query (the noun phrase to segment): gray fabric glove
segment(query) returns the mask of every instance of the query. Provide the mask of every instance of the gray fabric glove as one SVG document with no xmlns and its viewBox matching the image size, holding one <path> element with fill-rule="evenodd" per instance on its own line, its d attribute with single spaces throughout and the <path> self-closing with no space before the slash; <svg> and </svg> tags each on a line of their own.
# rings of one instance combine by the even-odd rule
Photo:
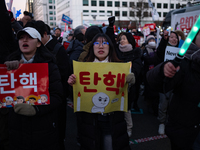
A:
<svg viewBox="0 0 200 150">
<path fill-rule="evenodd" d="M 126 82 L 131 84 L 135 84 L 135 77 L 134 73 L 129 73 L 131 74 L 128 74 L 126 78 Z"/>
<path fill-rule="evenodd" d="M 24 61 L 22 58 L 20 61 L 16 60 L 12 61 L 7 61 L 4 63 L 7 67 L 7 70 L 11 70 L 18 69 L 19 65 L 20 64 L 24 62 Z"/>
<path fill-rule="evenodd" d="M 33 116 L 37 113 L 36 112 L 35 108 L 31 105 L 23 103 L 19 104 L 16 104 L 14 107 L 15 114 L 16 113 L 22 115 L 29 116 Z"/>
</svg>

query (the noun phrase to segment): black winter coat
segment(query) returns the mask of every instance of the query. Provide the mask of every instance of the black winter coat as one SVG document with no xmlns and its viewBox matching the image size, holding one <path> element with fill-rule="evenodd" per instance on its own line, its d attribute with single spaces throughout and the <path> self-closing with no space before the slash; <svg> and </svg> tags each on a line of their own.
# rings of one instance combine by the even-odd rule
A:
<svg viewBox="0 0 200 150">
<path fill-rule="evenodd" d="M 170 140 L 174 143 L 181 148 L 191 149 L 195 139 L 197 136 L 200 130 L 200 94 L 199 90 L 200 80 L 200 49 L 196 45 L 192 43 L 189 48 L 185 55 L 185 59 L 181 62 L 180 66 L 180 70 L 176 73 L 174 77 L 169 79 L 164 83 L 164 76 L 163 69 L 165 62 L 157 66 L 151 70 L 147 74 L 147 79 L 150 85 L 155 89 L 163 93 L 163 87 L 166 92 L 173 90 L 173 96 L 170 104 L 169 111 L 169 121 L 166 125 L 166 133 Z"/>
<path fill-rule="evenodd" d="M 61 81 L 63 86 L 64 93 L 65 95 L 63 96 L 68 97 L 69 93 L 68 92 L 67 82 L 68 78 L 71 74 L 70 73 L 71 68 L 70 67 L 69 61 L 69 57 L 66 52 L 65 48 L 62 45 L 58 50 L 55 57 L 56 57 L 56 63 L 58 67 L 61 77 Z M 54 49 L 56 45 L 58 42 L 53 36 L 53 39 L 48 42 L 45 46 L 48 50 L 54 54 Z"/>
<path fill-rule="evenodd" d="M 131 62 L 132 64 L 131 72 L 133 72 L 135 76 L 136 82 L 129 90 L 128 106 L 128 110 L 132 109 L 131 108 L 131 105 L 133 101 L 136 102 L 138 98 L 139 94 L 138 96 L 139 92 L 136 90 L 139 90 L 140 80 L 140 76 L 142 68 L 141 51 L 141 49 L 140 48 L 136 48 L 128 52 L 122 52 L 118 49 L 116 49 L 116 51 L 118 58 L 124 62 Z"/>
<path fill-rule="evenodd" d="M 83 112 L 77 112 L 77 117 L 78 129 L 81 147 L 81 150 L 101 150 L 101 132 L 99 129 L 99 124 L 98 118 L 100 114 L 89 113 Z M 126 122 L 124 119 L 124 112 L 113 112 L 108 116 L 107 116 L 110 123 L 111 130 L 112 142 L 113 150 L 130 150 L 129 143 L 129 138 L 127 132 Z"/>
<path fill-rule="evenodd" d="M 68 79 L 70 74 L 71 70 L 69 62 L 69 57 L 66 52 L 65 48 L 61 45 L 53 35 L 53 39 L 50 40 L 45 46 L 56 58 L 56 63 L 58 67 L 61 77 L 61 81 L 63 88 L 63 92 L 62 103 L 60 106 L 58 111 L 59 115 L 58 119 L 59 127 L 59 136 L 62 141 L 65 137 L 66 124 L 67 114 L 66 116 L 67 111 L 66 110 L 67 106 L 67 102 L 66 99 L 69 95 L 69 86 L 67 82 Z M 57 45 L 60 44 L 60 46 L 58 48 Z"/>
<path fill-rule="evenodd" d="M 16 114 L 12 108 L 9 116 L 10 144 L 10 149 L 15 150 L 55 150 L 59 147 L 58 143 L 57 118 L 58 118 L 57 109 L 61 103 L 62 91 L 63 91 L 61 81 L 60 74 L 58 68 L 55 64 L 53 59 L 53 55 L 42 45 L 41 47 L 37 49 L 34 59 L 33 63 L 48 63 L 49 71 L 49 85 L 50 103 L 49 105 L 41 106 L 33 106 L 36 110 L 36 115 L 30 117 L 22 115 Z M 21 60 L 21 52 L 17 51 L 9 56 L 7 60 Z"/>
<path fill-rule="evenodd" d="M 12 31 L 11 25 L 11 21 L 9 17 L 8 12 L 6 8 L 6 5 L 4 0 L 0 1 L 0 16 L 2 21 L 0 21 L 0 30 L 1 28 L 0 37 L 0 64 L 2 64 L 5 62 L 6 58 L 10 53 L 13 49 L 15 49 L 18 45 L 14 39 L 14 35 Z M 9 141 L 8 136 L 9 138 L 8 131 L 8 122 L 9 108 L 5 108 L 1 109 L 0 107 L 0 149 L 7 150 L 8 150 L 9 146 Z"/>
<path fill-rule="evenodd" d="M 16 43 L 14 39 L 14 35 L 12 31 L 11 25 L 11 21 L 8 14 L 5 3 L 5 1 L 0 1 L 0 16 L 2 20 L 0 23 L 0 30 L 1 28 L 0 37 L 0 64 L 3 64 L 4 63 L 7 56 L 9 55 L 13 48 L 15 48 L 16 44 L 15 46 Z"/>
</svg>

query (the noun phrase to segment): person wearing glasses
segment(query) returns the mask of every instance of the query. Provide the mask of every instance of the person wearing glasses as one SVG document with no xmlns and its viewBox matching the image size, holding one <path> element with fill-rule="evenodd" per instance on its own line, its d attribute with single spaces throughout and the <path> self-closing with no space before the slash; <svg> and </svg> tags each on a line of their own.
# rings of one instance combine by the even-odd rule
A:
<svg viewBox="0 0 200 150">
<path fill-rule="evenodd" d="M 81 147 L 80 149 L 94 150 L 130 150 L 128 134 L 127 135 L 127 130 L 126 123 L 124 119 L 124 112 L 118 111 L 116 112 L 100 114 L 94 113 L 78 112 L 76 113 L 77 117 L 77 122 L 79 127 L 78 129 L 80 141 L 79 140 Z M 89 50 L 89 52 L 86 57 L 86 62 L 99 62 L 103 63 L 108 62 L 120 62 L 120 61 L 117 57 L 114 47 L 110 39 L 106 34 L 100 33 L 93 38 Z M 73 73 L 68 79 L 68 83 L 72 86 L 76 81 L 76 77 Z M 133 82 L 134 78 L 132 75 L 132 80 Z M 127 77 L 126 80 L 127 82 Z"/>
</svg>

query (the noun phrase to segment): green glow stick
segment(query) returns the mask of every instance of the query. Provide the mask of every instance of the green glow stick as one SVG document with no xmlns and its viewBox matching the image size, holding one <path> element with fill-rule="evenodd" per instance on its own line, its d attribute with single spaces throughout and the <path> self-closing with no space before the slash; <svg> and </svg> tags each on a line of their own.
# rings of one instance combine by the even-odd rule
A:
<svg viewBox="0 0 200 150">
<path fill-rule="evenodd" d="M 198 32 L 200 27 L 200 14 L 196 21 L 188 35 L 180 49 L 179 54 L 179 56 L 183 57 L 187 50 L 190 45 Z"/>
</svg>

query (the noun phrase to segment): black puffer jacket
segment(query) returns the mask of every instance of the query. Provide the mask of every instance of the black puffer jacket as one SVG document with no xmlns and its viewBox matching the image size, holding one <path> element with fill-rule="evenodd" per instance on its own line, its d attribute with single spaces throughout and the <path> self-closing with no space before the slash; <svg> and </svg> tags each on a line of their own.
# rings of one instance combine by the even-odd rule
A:
<svg viewBox="0 0 200 150">
<path fill-rule="evenodd" d="M 181 148 L 191 149 L 195 139 L 200 130 L 200 109 L 199 105 L 200 101 L 200 94 L 199 90 L 200 80 L 200 49 L 196 45 L 192 43 L 189 48 L 185 55 L 185 59 L 181 62 L 180 66 L 180 70 L 176 73 L 174 77 L 169 79 L 164 83 L 164 78 L 163 69 L 165 62 L 159 65 L 147 73 L 147 79 L 150 85 L 155 89 L 163 93 L 163 87 L 167 92 L 173 89 L 173 97 L 170 104 L 169 111 L 169 121 L 166 126 L 166 133 L 172 142 L 176 144 Z"/>
<path fill-rule="evenodd" d="M 61 79 L 58 68 L 55 64 L 53 59 L 53 55 L 42 46 L 37 49 L 34 59 L 33 63 L 48 63 L 49 71 L 49 87 L 50 101 L 50 105 L 40 106 L 33 106 L 36 110 L 37 114 L 31 117 L 20 115 L 15 113 L 13 109 L 11 109 L 9 118 L 10 140 L 10 149 L 15 150 L 53 150 L 58 149 L 58 140 L 57 117 L 58 119 L 57 113 L 57 109 L 61 103 L 62 89 Z M 9 56 L 7 60 L 21 60 L 21 52 L 17 51 Z"/>
</svg>

